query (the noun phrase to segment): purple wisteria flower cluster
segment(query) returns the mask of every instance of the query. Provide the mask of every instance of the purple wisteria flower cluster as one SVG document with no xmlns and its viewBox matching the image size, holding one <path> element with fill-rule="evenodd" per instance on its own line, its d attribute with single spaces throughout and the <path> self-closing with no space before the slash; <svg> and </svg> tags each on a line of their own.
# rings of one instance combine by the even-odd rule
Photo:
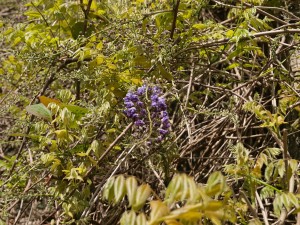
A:
<svg viewBox="0 0 300 225">
<path fill-rule="evenodd" d="M 162 141 L 165 136 L 169 133 L 170 126 L 170 122 L 167 110 L 165 99 L 162 95 L 163 94 L 160 88 L 156 86 L 150 86 L 144 85 L 140 87 L 134 92 L 130 90 L 126 95 L 124 99 L 125 108 L 124 113 L 127 117 L 132 119 L 137 130 L 141 134 L 151 131 L 152 132 L 151 137 L 155 136 L 156 141 Z"/>
</svg>

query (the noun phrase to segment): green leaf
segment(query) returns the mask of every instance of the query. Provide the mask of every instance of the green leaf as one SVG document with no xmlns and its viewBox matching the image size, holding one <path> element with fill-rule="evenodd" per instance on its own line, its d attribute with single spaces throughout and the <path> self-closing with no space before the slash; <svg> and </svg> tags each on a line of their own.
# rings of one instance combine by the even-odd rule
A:
<svg viewBox="0 0 300 225">
<path fill-rule="evenodd" d="M 192 177 L 188 177 L 187 181 L 189 190 L 189 202 L 194 202 L 198 201 L 198 194 L 197 185 L 195 181 L 194 181 Z"/>
<path fill-rule="evenodd" d="M 114 189 L 115 203 L 116 203 L 120 202 L 123 198 L 125 194 L 126 190 L 125 181 L 125 179 L 123 175 L 119 175 L 115 180 L 114 185 Z"/>
<path fill-rule="evenodd" d="M 134 204 L 132 206 L 133 209 L 137 211 L 137 210 L 141 209 L 144 205 L 146 201 L 150 195 L 152 191 L 152 190 L 148 184 L 141 184 L 143 185 L 139 186 L 136 192 L 136 196 Z"/>
<path fill-rule="evenodd" d="M 88 109 L 78 106 L 69 104 L 61 104 L 61 106 L 66 108 L 75 115 L 75 118 L 78 119 L 85 115 L 87 112 L 88 114 Z"/>
<path fill-rule="evenodd" d="M 156 66 L 158 67 L 158 71 L 161 76 L 162 77 L 170 81 L 174 78 L 173 77 L 160 63 Z"/>
<path fill-rule="evenodd" d="M 205 210 L 211 211 L 215 211 L 219 210 L 224 206 L 222 201 L 213 200 L 209 200 L 211 201 L 207 201 L 209 202 L 205 204 Z"/>
<path fill-rule="evenodd" d="M 32 18 L 40 18 L 41 16 L 41 14 L 39 12 L 35 11 L 28 11 L 23 14 L 25 15 Z"/>
<path fill-rule="evenodd" d="M 291 203 L 296 207 L 294 208 L 299 208 L 299 203 L 297 198 L 294 193 L 289 192 L 288 194 L 287 192 L 287 194 L 289 198 L 290 203 Z"/>
<path fill-rule="evenodd" d="M 266 181 L 269 181 L 271 178 L 273 174 L 274 170 L 274 166 L 273 162 L 270 162 L 267 166 L 265 171 L 265 175 Z"/>
<path fill-rule="evenodd" d="M 194 24 L 192 27 L 196 29 L 200 30 L 204 29 L 208 27 L 208 26 L 209 25 L 200 23 L 198 24 Z"/>
<path fill-rule="evenodd" d="M 281 212 L 283 204 L 282 199 L 280 194 L 277 194 L 273 202 L 274 211 L 275 215 L 279 216 Z"/>
<path fill-rule="evenodd" d="M 25 108 L 25 109 L 28 113 L 36 116 L 46 120 L 51 121 L 52 119 L 51 111 L 48 109 L 42 104 L 37 104 L 33 105 L 30 105 Z"/>
<path fill-rule="evenodd" d="M 179 200 L 183 201 L 187 199 L 189 195 L 189 191 L 188 176 L 184 174 L 181 177 L 182 188 L 181 193 L 181 199 Z"/>
<path fill-rule="evenodd" d="M 288 211 L 290 211 L 292 205 L 288 194 L 286 193 L 282 193 L 281 195 L 281 199 L 283 204 L 287 210 Z"/>
<path fill-rule="evenodd" d="M 230 70 L 240 66 L 240 63 L 236 62 L 235 62 L 231 64 L 226 68 L 226 69 Z"/>
<path fill-rule="evenodd" d="M 74 24 L 71 28 L 72 37 L 75 39 L 79 38 L 78 37 L 84 29 L 84 22 L 78 22 Z"/>
<path fill-rule="evenodd" d="M 136 224 L 135 220 L 136 222 L 136 216 L 135 212 L 131 210 L 132 211 L 127 211 L 123 213 L 121 218 L 120 221 L 120 225 L 134 225 Z"/>
<path fill-rule="evenodd" d="M 218 195 L 222 193 L 223 192 L 226 185 L 225 181 L 225 177 L 221 174 L 222 173 L 217 171 L 213 173 L 209 176 L 207 183 L 206 192 L 207 195 L 212 196 Z"/>
<path fill-rule="evenodd" d="M 104 187 L 103 192 L 103 198 L 109 201 L 109 202 L 113 202 L 114 196 L 114 190 L 113 186 L 114 188 L 115 177 L 112 177 L 108 179 Z"/>
<path fill-rule="evenodd" d="M 298 161 L 294 159 L 290 159 L 289 161 L 289 165 L 292 171 L 291 170 L 292 173 L 296 172 L 296 171 L 298 167 Z"/>
<path fill-rule="evenodd" d="M 176 174 L 172 179 L 168 186 L 166 191 L 166 195 L 165 199 L 169 204 L 173 203 L 173 201 L 177 200 L 177 198 L 182 189 L 181 175 Z"/>
<path fill-rule="evenodd" d="M 126 179 L 126 183 L 127 197 L 129 202 L 129 206 L 131 206 L 135 204 L 136 193 L 137 187 L 138 186 L 137 181 L 135 177 L 131 176 Z"/>
<path fill-rule="evenodd" d="M 285 170 L 285 164 L 283 159 L 279 159 L 281 160 L 278 160 L 277 166 L 278 172 L 281 178 L 283 177 L 286 171 Z"/>
<path fill-rule="evenodd" d="M 102 50 L 103 46 L 103 42 L 101 40 L 96 46 L 97 51 L 98 50 Z"/>
<path fill-rule="evenodd" d="M 150 216 L 150 220 L 149 225 L 156 225 L 160 224 L 160 222 L 156 220 L 158 220 L 162 217 L 168 215 L 170 211 L 168 207 L 162 202 L 159 200 L 155 200 L 157 201 L 151 201 L 150 203 L 151 211 Z"/>
<path fill-rule="evenodd" d="M 275 157 L 281 153 L 283 151 L 279 148 L 268 148 L 265 150 L 271 157 Z"/>
<path fill-rule="evenodd" d="M 140 213 L 136 218 L 136 225 L 147 225 L 147 222 L 146 217 L 144 213 Z"/>
<path fill-rule="evenodd" d="M 73 179 L 83 181 L 82 177 L 80 176 L 79 175 L 77 171 L 77 168 L 71 168 L 71 169 L 70 171 L 66 170 L 64 170 L 62 171 L 68 174 L 64 179 L 71 180 Z"/>
<path fill-rule="evenodd" d="M 275 192 L 274 189 L 268 186 L 265 186 L 265 187 L 261 189 L 260 194 L 261 198 L 264 199 L 269 198 L 273 198 L 275 196 Z"/>
</svg>

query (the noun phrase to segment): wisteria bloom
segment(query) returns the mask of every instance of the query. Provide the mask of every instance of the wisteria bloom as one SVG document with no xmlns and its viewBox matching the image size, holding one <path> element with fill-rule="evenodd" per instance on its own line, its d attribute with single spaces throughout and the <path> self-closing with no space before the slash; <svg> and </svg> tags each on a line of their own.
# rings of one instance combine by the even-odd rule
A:
<svg viewBox="0 0 300 225">
<path fill-rule="evenodd" d="M 163 94 L 160 88 L 156 86 L 148 86 L 144 84 L 135 91 L 129 91 L 124 98 L 124 103 L 125 107 L 124 114 L 129 118 L 133 120 L 136 130 L 142 135 L 148 132 L 152 131 L 151 136 L 152 140 L 154 137 L 156 141 L 162 141 L 166 136 L 169 132 L 171 126 L 167 110 L 165 99 L 162 95 Z"/>
</svg>

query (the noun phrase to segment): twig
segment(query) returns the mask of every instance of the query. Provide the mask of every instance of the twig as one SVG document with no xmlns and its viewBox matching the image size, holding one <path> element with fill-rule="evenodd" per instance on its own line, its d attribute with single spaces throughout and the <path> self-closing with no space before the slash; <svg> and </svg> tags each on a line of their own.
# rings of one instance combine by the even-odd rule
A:
<svg viewBox="0 0 300 225">
<path fill-rule="evenodd" d="M 116 161 L 117 165 L 118 164 L 114 169 L 114 167 L 109 170 L 111 171 L 108 171 L 102 181 L 94 192 L 89 203 L 89 207 L 84 210 L 81 216 L 81 218 L 87 217 L 89 213 L 94 205 L 98 200 L 100 196 L 99 194 L 102 190 L 104 187 L 105 182 L 113 176 L 114 176 L 118 169 L 125 160 L 128 155 L 135 149 L 136 145 L 135 143 L 129 150 L 124 158 L 123 155 L 127 152 L 123 151 Z"/>
<path fill-rule="evenodd" d="M 166 187 L 163 180 L 155 169 L 150 159 L 148 161 L 150 169 L 151 169 L 161 185 L 165 190 Z"/>
<path fill-rule="evenodd" d="M 171 29 L 170 38 L 173 39 L 174 33 L 176 28 L 176 24 L 178 13 L 179 6 L 180 4 L 180 0 L 177 0 L 177 1 L 173 8 L 173 15 L 174 13 L 173 18 L 172 27 Z"/>
<path fill-rule="evenodd" d="M 13 225 L 15 225 L 18 221 L 20 217 L 23 206 L 24 200 L 23 199 L 21 200 L 20 209 L 19 208 L 18 213 L 16 217 Z"/>
<path fill-rule="evenodd" d="M 265 225 L 269 225 L 267 214 L 266 210 L 263 205 L 262 201 L 257 191 L 255 191 L 256 198 L 261 209 L 263 217 L 264 223 Z"/>
<path fill-rule="evenodd" d="M 287 129 L 283 129 L 283 158 L 285 166 L 284 181 L 285 181 L 284 184 L 285 190 L 288 191 L 289 189 L 289 182 L 288 175 L 289 177 L 288 170 L 288 160 L 290 157 L 289 158 L 288 153 L 287 136 Z"/>
<path fill-rule="evenodd" d="M 240 192 L 241 196 L 246 202 L 246 203 L 249 208 L 251 213 L 254 217 L 254 218 L 258 218 L 258 214 L 257 213 L 252 206 L 252 205 L 247 197 L 247 196 L 244 192 L 243 190 L 238 191 Z"/>
<path fill-rule="evenodd" d="M 83 0 L 80 0 L 80 5 L 85 17 L 84 20 L 83 31 L 83 35 L 85 35 L 87 30 L 88 22 L 88 18 L 91 6 L 93 0 L 89 0 L 87 6 L 86 10 L 84 7 Z"/>
<path fill-rule="evenodd" d="M 191 58 L 192 62 L 190 75 L 189 84 L 187 91 L 186 98 L 185 107 L 187 107 L 189 99 L 189 97 L 192 87 L 193 79 L 194 75 L 195 63 L 193 59 L 193 54 L 191 54 Z"/>
<path fill-rule="evenodd" d="M 288 23 L 273 15 L 272 15 L 258 7 L 257 7 L 245 2 L 243 2 L 243 5 L 247 5 L 246 6 L 251 8 L 255 8 L 257 11 L 258 12 L 274 20 L 275 21 L 276 21 L 282 24 L 287 25 Z"/>
<path fill-rule="evenodd" d="M 98 160 L 97 163 L 97 165 L 98 167 L 101 162 L 107 155 L 111 150 L 118 142 L 126 133 L 133 125 L 133 122 L 131 122 L 120 134 L 110 145 L 101 156 Z M 95 167 L 95 166 L 91 167 L 90 169 L 85 176 L 86 177 L 90 176 L 89 175 Z"/>
</svg>

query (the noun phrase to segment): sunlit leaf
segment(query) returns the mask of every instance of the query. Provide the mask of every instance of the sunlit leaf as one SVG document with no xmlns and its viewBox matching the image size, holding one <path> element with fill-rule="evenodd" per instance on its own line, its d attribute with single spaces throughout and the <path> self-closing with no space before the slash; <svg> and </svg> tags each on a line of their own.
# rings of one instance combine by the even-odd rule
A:
<svg viewBox="0 0 300 225">
<path fill-rule="evenodd" d="M 99 42 L 96 47 L 97 50 L 102 50 L 103 46 L 103 43 L 101 42 Z"/>
<path fill-rule="evenodd" d="M 163 221 L 165 222 L 163 223 L 166 223 L 166 225 L 182 225 L 184 224 L 174 219 L 168 219 Z"/>
<path fill-rule="evenodd" d="M 55 133 L 57 136 L 57 138 L 62 139 L 67 139 L 68 137 L 68 133 L 66 129 L 62 129 L 60 130 L 56 130 Z"/>
<path fill-rule="evenodd" d="M 132 208 L 135 210 L 138 210 L 143 207 L 146 201 L 150 195 L 152 191 L 152 190 L 148 184 L 141 184 L 136 191 L 135 200 L 133 206 L 132 204 Z"/>
<path fill-rule="evenodd" d="M 289 165 L 292 171 L 291 172 L 293 173 L 297 170 L 298 166 L 298 161 L 294 159 L 290 159 L 289 161 Z"/>
<path fill-rule="evenodd" d="M 270 162 L 267 166 L 265 170 L 265 177 L 267 181 L 269 181 L 273 174 L 274 170 L 274 166 L 273 162 Z"/>
<path fill-rule="evenodd" d="M 182 187 L 181 179 L 180 178 L 181 176 L 177 174 L 172 178 L 172 179 L 167 188 L 166 193 L 166 200 L 170 203 L 171 203 L 175 200 L 177 200 L 177 196 L 180 191 L 181 191 Z"/>
<path fill-rule="evenodd" d="M 285 170 L 285 164 L 283 159 L 279 159 L 281 160 L 278 160 L 277 166 L 278 172 L 281 178 L 283 177 L 286 171 Z"/>
<path fill-rule="evenodd" d="M 127 211 L 122 214 L 122 216 L 120 220 L 120 224 L 123 225 L 135 225 L 136 223 L 136 214 L 135 212 L 131 210 L 132 211 Z"/>
<path fill-rule="evenodd" d="M 52 116 L 50 110 L 46 108 L 43 104 L 37 104 L 33 105 L 30 105 L 25 108 L 28 113 L 36 116 L 43 119 L 50 121 L 52 120 Z"/>
<path fill-rule="evenodd" d="M 275 197 L 274 201 L 273 199 L 273 203 L 274 211 L 275 215 L 279 216 L 281 212 L 283 204 L 282 199 L 280 194 L 277 194 Z"/>
<path fill-rule="evenodd" d="M 200 30 L 207 28 L 209 26 L 207 24 L 197 23 L 199 24 L 195 24 L 194 23 L 193 28 Z"/>
<path fill-rule="evenodd" d="M 215 172 L 210 175 L 208 180 L 207 183 L 206 191 L 207 195 L 212 196 L 218 195 L 222 193 L 224 191 L 225 185 L 225 177 L 219 172 Z"/>
<path fill-rule="evenodd" d="M 270 188 L 269 186 L 265 186 L 267 187 L 262 188 L 260 192 L 260 195 L 262 199 L 271 198 L 273 198 L 275 196 L 275 192 L 273 188 Z"/>
<path fill-rule="evenodd" d="M 159 200 L 155 200 L 157 201 L 151 201 L 150 204 L 151 209 L 150 216 L 150 220 L 149 224 L 153 225 L 160 224 L 160 222 L 158 220 L 162 217 L 168 215 L 170 211 L 168 207 L 162 202 Z"/>
<path fill-rule="evenodd" d="M 85 115 L 87 112 L 88 114 L 88 109 L 78 106 L 74 105 L 66 104 L 61 104 L 62 107 L 66 107 L 68 110 L 74 114 L 75 114 L 75 118 L 78 119 Z"/>
<path fill-rule="evenodd" d="M 125 181 L 125 179 L 123 175 L 119 175 L 115 180 L 114 185 L 114 189 L 115 201 L 116 203 L 120 202 L 123 198 L 125 194 L 126 190 Z"/>
<path fill-rule="evenodd" d="M 138 186 L 136 178 L 132 176 L 131 176 L 126 179 L 126 183 L 127 197 L 129 202 L 129 206 L 131 206 L 135 204 L 136 194 L 137 186 Z"/>
<path fill-rule="evenodd" d="M 136 225 L 147 225 L 147 221 L 146 217 L 144 213 L 139 213 L 139 214 L 136 218 Z"/>
<path fill-rule="evenodd" d="M 40 18 L 41 16 L 41 14 L 39 12 L 35 11 L 27 11 L 23 14 L 25 15 L 32 18 Z"/>
<path fill-rule="evenodd" d="M 115 177 L 110 177 L 112 178 L 109 178 L 105 184 L 103 191 L 103 198 L 109 201 L 109 202 L 113 202 L 114 198 L 114 187 Z"/>
<path fill-rule="evenodd" d="M 294 193 L 289 192 L 287 193 L 288 197 L 290 203 L 297 208 L 299 208 L 299 201 Z"/>
</svg>

